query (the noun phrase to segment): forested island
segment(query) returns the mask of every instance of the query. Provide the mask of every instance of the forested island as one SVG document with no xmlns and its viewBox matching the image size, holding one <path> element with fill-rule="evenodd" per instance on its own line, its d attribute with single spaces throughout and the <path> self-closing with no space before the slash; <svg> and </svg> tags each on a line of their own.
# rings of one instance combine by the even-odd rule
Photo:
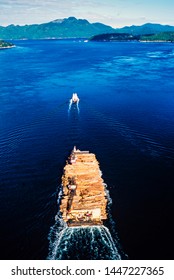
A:
<svg viewBox="0 0 174 280">
<path fill-rule="evenodd" d="M 13 45 L 12 43 L 1 40 L 0 41 L 0 49 L 10 48 L 14 47 L 14 43 Z"/>
<path fill-rule="evenodd" d="M 150 42 L 174 42 L 174 32 L 163 32 L 156 34 L 138 35 L 134 35 L 127 33 L 113 33 L 101 34 L 93 36 L 88 40 L 90 41 L 97 41 L 108 42 L 127 41 L 131 41 Z"/>
<path fill-rule="evenodd" d="M 140 39 L 141 41 L 145 41 L 160 42 L 172 42 L 173 44 L 174 40 L 174 32 L 160 32 L 162 33 L 147 35 L 141 36 Z"/>
<path fill-rule="evenodd" d="M 111 42 L 120 41 L 137 41 L 141 38 L 140 37 L 139 35 L 135 35 L 135 36 L 131 34 L 127 33 L 109 33 L 107 34 L 101 34 L 94 36 L 93 36 L 88 40 L 91 41 L 105 41 L 109 42 L 113 41 Z"/>
</svg>

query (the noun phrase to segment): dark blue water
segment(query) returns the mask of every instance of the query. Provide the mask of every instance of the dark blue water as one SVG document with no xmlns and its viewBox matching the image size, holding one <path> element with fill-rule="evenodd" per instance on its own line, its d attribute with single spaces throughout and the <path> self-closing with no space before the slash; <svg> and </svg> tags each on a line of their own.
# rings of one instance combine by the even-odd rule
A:
<svg viewBox="0 0 174 280">
<path fill-rule="evenodd" d="M 173 215 L 174 147 L 174 45 L 166 43 L 86 43 L 78 41 L 43 40 L 38 41 L 16 41 L 16 48 L 0 51 L 0 210 L 1 232 L 0 251 L 1 259 L 46 259 L 50 248 L 50 231 L 55 225 L 54 218 L 57 212 L 57 195 L 66 158 L 74 145 L 81 149 L 89 150 L 96 154 L 113 202 L 111 212 L 122 249 L 130 259 L 173 259 L 172 245 L 174 232 L 172 228 Z M 68 114 L 68 102 L 73 92 L 77 92 L 80 98 L 79 111 L 73 106 Z"/>
</svg>

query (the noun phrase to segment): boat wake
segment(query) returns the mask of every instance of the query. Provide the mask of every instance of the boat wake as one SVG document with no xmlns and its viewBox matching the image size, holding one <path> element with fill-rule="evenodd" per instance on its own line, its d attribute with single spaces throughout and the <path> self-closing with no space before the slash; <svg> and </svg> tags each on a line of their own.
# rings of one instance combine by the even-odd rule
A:
<svg viewBox="0 0 174 280">
<path fill-rule="evenodd" d="M 48 259 L 51 260 L 103 260 L 101 259 L 110 260 L 117 260 L 122 259 L 115 245 L 111 235 L 108 228 L 104 226 L 80 227 L 68 227 L 65 225 L 61 230 L 58 225 L 55 224 L 52 229 L 49 236 L 50 244 Z M 60 223 L 63 221 L 59 221 Z"/>
<path fill-rule="evenodd" d="M 74 104 L 72 99 L 70 99 L 68 110 L 68 114 L 70 114 L 72 108 L 76 108 L 79 115 L 80 111 L 79 106 L 79 101 L 78 101 L 75 103 Z"/>
<path fill-rule="evenodd" d="M 72 103 L 72 99 L 70 99 L 68 112 L 70 112 L 71 108 L 73 101 Z"/>
<path fill-rule="evenodd" d="M 80 100 L 77 94 L 78 93 L 73 93 L 71 100 L 70 98 L 68 113 L 70 113 L 72 106 L 72 105 L 76 105 L 76 107 L 79 115 L 80 112 L 79 107 L 79 102 Z"/>
<path fill-rule="evenodd" d="M 48 237 L 49 241 L 49 253 L 47 259 L 52 260 L 116 260 L 120 260 L 123 253 L 118 243 L 118 238 L 115 231 L 115 226 L 110 212 L 110 208 L 112 201 L 107 190 L 107 185 L 105 185 L 106 194 L 108 201 L 107 209 L 108 213 L 108 225 L 114 237 L 113 239 L 110 230 L 105 226 L 98 226 L 84 227 L 86 226 L 68 227 L 67 225 L 63 220 L 59 211 L 55 217 L 55 224 L 51 227 L 50 232 Z M 62 190 L 62 186 L 60 186 L 58 194 L 57 204 L 59 209 L 60 204 L 63 193 Z"/>
</svg>

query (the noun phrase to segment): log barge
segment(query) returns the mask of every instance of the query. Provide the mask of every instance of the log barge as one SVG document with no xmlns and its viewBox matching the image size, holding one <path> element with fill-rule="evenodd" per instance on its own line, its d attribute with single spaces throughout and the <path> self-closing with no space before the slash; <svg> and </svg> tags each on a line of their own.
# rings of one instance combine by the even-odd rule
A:
<svg viewBox="0 0 174 280">
<path fill-rule="evenodd" d="M 106 207 L 107 203 L 107 199 L 106 194 L 105 185 L 101 176 L 102 174 L 100 170 L 98 162 L 96 156 L 88 151 L 79 151 L 75 146 L 69 157 L 64 168 L 64 173 L 62 177 L 62 181 L 63 195 L 61 200 L 60 209 L 61 214 L 63 219 L 69 227 L 84 226 L 91 226 L 102 225 L 103 221 L 107 219 Z"/>
</svg>

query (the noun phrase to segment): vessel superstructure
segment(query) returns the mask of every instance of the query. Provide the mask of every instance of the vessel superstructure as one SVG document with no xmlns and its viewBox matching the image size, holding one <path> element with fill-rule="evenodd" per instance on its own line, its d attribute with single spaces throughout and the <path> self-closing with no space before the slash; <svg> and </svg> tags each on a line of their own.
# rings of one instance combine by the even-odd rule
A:
<svg viewBox="0 0 174 280">
<path fill-rule="evenodd" d="M 78 103 L 80 99 L 79 98 L 77 94 L 78 93 L 73 93 L 72 98 L 73 99 L 71 99 L 73 103 Z"/>
</svg>

